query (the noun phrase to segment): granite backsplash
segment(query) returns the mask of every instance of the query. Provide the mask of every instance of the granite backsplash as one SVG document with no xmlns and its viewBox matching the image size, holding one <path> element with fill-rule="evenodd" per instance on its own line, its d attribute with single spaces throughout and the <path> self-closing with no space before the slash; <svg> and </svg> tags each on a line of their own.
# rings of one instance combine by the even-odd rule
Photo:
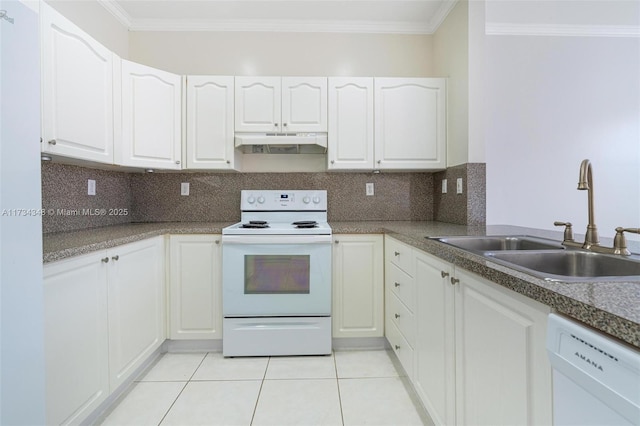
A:
<svg viewBox="0 0 640 426">
<path fill-rule="evenodd" d="M 485 216 L 484 202 L 485 188 L 484 164 L 468 164 L 454 167 L 439 173 L 211 173 L 204 172 L 188 173 L 133 173 L 103 170 L 46 162 L 42 162 L 42 197 L 45 214 L 43 218 L 43 232 L 50 233 L 136 222 L 234 222 L 240 219 L 240 189 L 326 189 L 328 193 L 328 215 L 330 221 L 378 221 L 433 220 L 461 224 L 483 224 Z M 463 176 L 465 185 L 463 196 L 455 194 L 455 179 Z M 96 195 L 87 195 L 87 179 L 96 180 Z M 180 196 L 181 182 L 190 182 L 190 196 Z M 444 195 L 440 193 L 441 181 L 444 176 L 449 180 L 449 191 Z M 365 183 L 374 183 L 375 196 L 365 196 Z"/>
</svg>

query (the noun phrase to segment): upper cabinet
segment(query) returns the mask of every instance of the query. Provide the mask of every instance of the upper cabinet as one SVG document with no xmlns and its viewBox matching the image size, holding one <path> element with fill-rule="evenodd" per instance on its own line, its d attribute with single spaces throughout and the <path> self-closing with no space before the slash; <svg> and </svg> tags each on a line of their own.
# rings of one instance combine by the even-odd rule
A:
<svg viewBox="0 0 640 426">
<path fill-rule="evenodd" d="M 237 168 L 236 159 L 234 153 L 234 76 L 186 76 L 186 116 L 184 121 L 186 128 L 186 168 L 195 169 L 232 170 Z"/>
<path fill-rule="evenodd" d="M 375 78 L 375 167 L 382 169 L 410 169 L 417 170 L 446 168 L 446 80 L 439 78 Z"/>
<path fill-rule="evenodd" d="M 181 76 L 125 60 L 122 60 L 122 144 L 116 144 L 115 157 L 116 163 L 125 166 L 168 169 L 181 169 Z"/>
<path fill-rule="evenodd" d="M 235 77 L 235 132 L 276 132 L 280 133 L 311 132 L 327 132 L 327 78 L 323 77 Z"/>
<path fill-rule="evenodd" d="M 114 128 L 113 68 L 115 55 L 50 7 L 43 3 L 40 8 L 41 24 L 42 74 L 42 134 L 43 138 L 42 151 L 46 153 L 109 164 L 113 163 Z"/>
<path fill-rule="evenodd" d="M 328 115 L 329 119 L 328 138 L 328 168 L 336 170 L 343 169 L 365 169 L 370 170 L 374 168 L 374 85 L 373 78 L 359 77 L 331 77 L 328 81 Z"/>
</svg>

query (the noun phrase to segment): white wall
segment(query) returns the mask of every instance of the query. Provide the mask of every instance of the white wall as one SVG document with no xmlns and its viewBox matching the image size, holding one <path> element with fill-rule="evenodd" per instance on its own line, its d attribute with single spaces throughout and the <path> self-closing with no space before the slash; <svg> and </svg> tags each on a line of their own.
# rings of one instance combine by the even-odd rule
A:
<svg viewBox="0 0 640 426">
<path fill-rule="evenodd" d="M 467 0 L 460 0 L 444 21 L 433 35 L 433 67 L 435 76 L 447 77 L 447 166 L 453 166 L 467 163 L 469 159 L 469 108 L 468 99 L 469 95 L 468 86 L 469 77 L 468 20 L 468 11 L 469 5 Z"/>
<path fill-rule="evenodd" d="M 129 51 L 131 60 L 179 74 L 254 75 L 383 76 L 427 77 L 432 75 L 432 49 L 431 35 L 352 34 L 320 33 L 201 32 L 131 32 Z"/>
<path fill-rule="evenodd" d="M 589 158 L 593 166 L 595 205 L 595 221 L 602 237 L 613 237 L 615 226 L 640 227 L 640 37 L 488 35 L 486 39 L 486 59 L 487 103 L 486 120 L 487 195 L 487 224 L 509 224 L 552 229 L 554 220 L 571 221 L 576 233 L 584 233 L 587 222 L 587 192 L 576 190 L 580 161 Z M 569 6 L 566 1 L 562 6 L 563 13 L 574 17 L 581 14 L 580 3 L 576 3 L 572 15 L 565 10 Z M 506 19 L 506 10 L 496 12 L 491 4 L 486 14 Z M 620 24 L 628 25 L 628 9 L 620 8 Z M 598 17 L 591 13 L 580 22 L 583 26 L 587 20 L 599 26 Z M 612 14 L 608 13 L 604 25 L 612 25 Z M 594 33 L 603 27 L 592 26 Z M 523 22 L 519 17 L 513 16 L 515 22 Z M 564 28 L 555 21 L 556 30 Z"/>
<path fill-rule="evenodd" d="M 17 1 L 1 1 L 0 6 L 14 22 L 0 21 L 1 40 L 0 59 L 0 182 L 0 293 L 0 425 L 40 425 L 45 423 L 44 332 L 42 268 L 42 232 L 41 217 L 37 212 L 41 209 L 39 128 L 40 112 L 40 85 L 38 15 Z"/>
</svg>

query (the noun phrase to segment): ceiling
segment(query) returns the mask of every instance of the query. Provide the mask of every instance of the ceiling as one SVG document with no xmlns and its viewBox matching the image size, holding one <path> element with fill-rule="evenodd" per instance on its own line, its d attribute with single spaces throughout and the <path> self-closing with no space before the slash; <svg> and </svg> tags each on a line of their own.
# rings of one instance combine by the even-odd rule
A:
<svg viewBox="0 0 640 426">
<path fill-rule="evenodd" d="M 99 0 L 100 4 L 108 10 L 130 31 L 250 31 L 305 32 L 375 33 L 408 34 L 431 34 L 437 29 L 458 0 L 270 0 Z"/>
</svg>

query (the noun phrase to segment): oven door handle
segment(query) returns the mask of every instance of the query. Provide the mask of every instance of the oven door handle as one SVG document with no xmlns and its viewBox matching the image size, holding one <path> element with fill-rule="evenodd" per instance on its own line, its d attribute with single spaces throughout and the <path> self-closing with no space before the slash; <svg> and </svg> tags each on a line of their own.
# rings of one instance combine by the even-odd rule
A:
<svg viewBox="0 0 640 426">
<path fill-rule="evenodd" d="M 249 235 L 223 235 L 221 240 L 223 245 L 226 244 L 253 244 L 251 245 L 260 244 L 331 244 L 332 239 L 332 235 L 259 235 L 255 236 Z"/>
</svg>

